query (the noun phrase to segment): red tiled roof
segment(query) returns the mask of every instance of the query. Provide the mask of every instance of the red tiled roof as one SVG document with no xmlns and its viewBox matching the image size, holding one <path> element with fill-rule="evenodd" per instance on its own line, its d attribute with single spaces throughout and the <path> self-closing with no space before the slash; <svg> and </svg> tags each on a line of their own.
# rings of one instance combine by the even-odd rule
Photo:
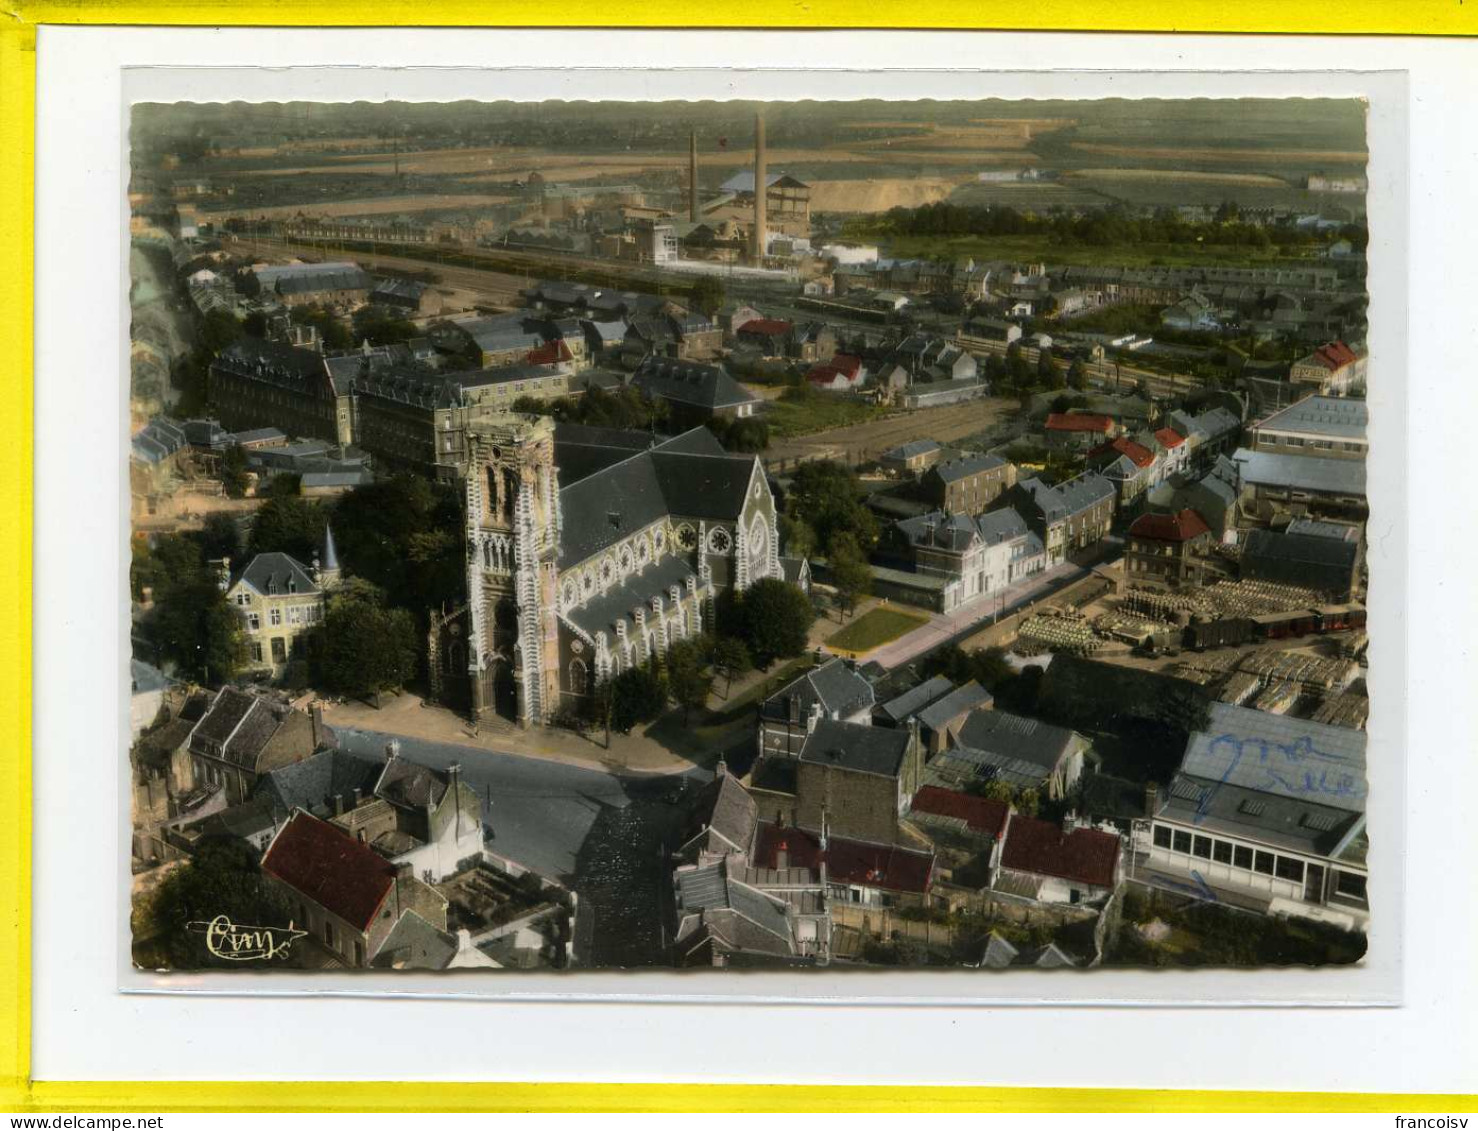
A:
<svg viewBox="0 0 1478 1131">
<path fill-rule="evenodd" d="M 1144 468 L 1152 466 L 1154 462 L 1154 453 L 1139 443 L 1120 436 L 1106 446 L 1127 457 L 1139 467 Z"/>
<path fill-rule="evenodd" d="M 1168 428 L 1163 428 L 1154 432 L 1155 439 L 1164 447 L 1170 449 L 1177 447 L 1184 443 L 1185 439 L 1172 429 Z"/>
<path fill-rule="evenodd" d="M 1335 341 L 1324 345 L 1318 348 L 1313 355 L 1314 360 L 1331 370 L 1335 370 L 1356 360 L 1358 356 L 1350 347 L 1341 341 Z"/>
<path fill-rule="evenodd" d="M 829 881 L 901 892 L 923 893 L 928 890 L 933 873 L 934 855 L 891 846 L 878 845 L 831 836 L 824 854 L 816 835 L 801 829 L 762 823 L 758 825 L 753 862 L 757 867 L 776 868 L 779 851 L 786 851 L 788 866 L 818 870 L 824 856 Z"/>
<path fill-rule="evenodd" d="M 1080 828 L 1068 833 L 1057 823 L 1015 815 L 1011 816 L 1002 853 L 1002 868 L 1065 879 L 1099 887 L 1113 887 L 1121 843 L 1117 836 L 1097 830 Z"/>
<path fill-rule="evenodd" d="M 262 861 L 262 869 L 358 929 L 366 930 L 394 885 L 396 870 L 392 864 L 339 828 L 299 810 L 275 837 Z"/>
<path fill-rule="evenodd" d="M 1184 542 L 1210 532 L 1210 528 L 1196 511 L 1187 508 L 1174 515 L 1147 513 L 1136 519 L 1129 529 L 1130 536 L 1168 542 Z"/>
<path fill-rule="evenodd" d="M 1010 807 L 1003 802 L 944 789 L 936 786 L 923 786 L 914 796 L 912 808 L 916 811 L 965 820 L 970 829 L 998 840 L 1003 835 L 1010 813 Z"/>
<path fill-rule="evenodd" d="M 572 354 L 567 344 L 562 338 L 545 344 L 529 352 L 527 356 L 527 363 L 537 365 L 572 361 Z"/>
<path fill-rule="evenodd" d="M 739 328 L 737 332 L 745 335 L 758 335 L 775 336 L 788 334 L 791 330 L 791 323 L 787 321 L 763 318 L 757 318 L 744 322 Z"/>
<path fill-rule="evenodd" d="M 854 377 L 860 372 L 862 365 L 862 359 L 858 356 L 841 353 L 837 353 L 832 358 L 829 364 L 833 367 L 844 373 L 850 378 Z"/>
<path fill-rule="evenodd" d="M 1046 426 L 1048 430 L 1073 432 L 1084 431 L 1102 432 L 1106 434 L 1112 431 L 1114 425 L 1110 418 L 1102 415 L 1083 413 L 1052 413 L 1047 417 Z"/>
</svg>

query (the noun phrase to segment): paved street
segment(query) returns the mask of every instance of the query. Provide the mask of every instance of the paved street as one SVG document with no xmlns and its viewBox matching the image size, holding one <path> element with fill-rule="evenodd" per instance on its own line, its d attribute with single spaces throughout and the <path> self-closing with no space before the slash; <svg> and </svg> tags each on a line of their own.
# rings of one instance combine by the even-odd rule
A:
<svg viewBox="0 0 1478 1131">
<path fill-rule="evenodd" d="M 341 748 L 360 756 L 383 761 L 387 742 L 399 741 L 401 757 L 439 770 L 460 762 L 464 780 L 485 797 L 489 849 L 571 887 L 581 897 L 582 936 L 589 940 L 583 961 L 600 966 L 648 965 L 661 959 L 663 922 L 660 912 L 668 875 L 659 857 L 679 809 L 667 798 L 679 781 L 704 782 L 712 775 L 696 767 L 685 775 L 628 777 L 601 770 L 447 743 L 432 742 L 337 726 Z"/>
</svg>

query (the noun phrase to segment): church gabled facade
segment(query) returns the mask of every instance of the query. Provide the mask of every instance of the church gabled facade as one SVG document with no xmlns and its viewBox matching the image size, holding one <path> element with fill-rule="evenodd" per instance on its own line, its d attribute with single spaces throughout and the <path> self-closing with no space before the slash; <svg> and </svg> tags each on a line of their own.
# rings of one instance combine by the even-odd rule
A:
<svg viewBox="0 0 1478 1131">
<path fill-rule="evenodd" d="M 432 621 L 430 662 L 433 695 L 452 703 L 464 703 L 475 720 L 493 712 L 526 725 L 545 725 L 564 708 L 573 708 L 602 680 L 661 656 L 672 642 L 700 634 L 712 616 L 712 600 L 723 589 L 742 589 L 764 577 L 782 578 L 775 503 L 758 457 L 726 453 L 708 430 L 699 428 L 660 443 L 645 434 L 560 424 L 543 417 L 509 414 L 473 426 L 469 439 L 470 463 L 466 482 L 467 605 Z"/>
</svg>

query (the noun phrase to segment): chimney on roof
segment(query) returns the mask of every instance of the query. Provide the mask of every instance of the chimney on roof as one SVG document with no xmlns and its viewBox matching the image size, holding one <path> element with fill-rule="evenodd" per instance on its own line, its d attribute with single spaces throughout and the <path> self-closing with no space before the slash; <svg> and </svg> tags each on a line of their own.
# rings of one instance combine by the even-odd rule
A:
<svg viewBox="0 0 1478 1131">
<path fill-rule="evenodd" d="M 354 808 L 358 808 L 362 802 L 362 789 L 357 786 L 352 789 L 352 799 Z"/>
<path fill-rule="evenodd" d="M 399 740 L 393 739 L 385 744 L 385 752 L 387 757 L 387 761 L 398 757 L 400 746 Z"/>
<path fill-rule="evenodd" d="M 1157 784 L 1153 782 L 1148 782 L 1145 787 L 1144 796 L 1144 805 L 1145 815 L 1151 817 L 1156 813 L 1159 807 L 1159 790 Z"/>
<path fill-rule="evenodd" d="M 334 794 L 333 803 L 333 810 L 336 817 L 343 815 L 345 810 L 344 801 L 344 797 L 342 793 Z"/>
<path fill-rule="evenodd" d="M 314 752 L 320 750 L 324 745 L 324 729 L 323 712 L 321 703 L 315 700 L 311 705 L 309 711 L 311 723 L 311 734 Z"/>
<path fill-rule="evenodd" d="M 777 870 L 784 870 L 789 866 L 788 845 L 786 841 L 781 840 L 777 846 L 776 859 L 775 866 Z"/>
</svg>

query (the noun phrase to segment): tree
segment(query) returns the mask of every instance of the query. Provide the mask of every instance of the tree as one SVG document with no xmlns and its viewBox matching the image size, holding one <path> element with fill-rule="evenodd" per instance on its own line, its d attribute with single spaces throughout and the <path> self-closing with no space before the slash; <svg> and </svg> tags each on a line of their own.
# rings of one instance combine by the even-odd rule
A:
<svg viewBox="0 0 1478 1131">
<path fill-rule="evenodd" d="M 268 326 L 266 315 L 260 311 L 253 311 L 246 315 L 242 322 L 242 328 L 244 335 L 259 339 L 263 339 L 267 336 Z"/>
<path fill-rule="evenodd" d="M 360 341 L 368 340 L 374 346 L 402 343 L 416 336 L 420 332 L 414 323 L 397 312 L 383 306 L 365 306 L 356 311 L 352 319 L 354 337 Z"/>
<path fill-rule="evenodd" d="M 215 309 L 204 315 L 200 323 L 199 338 L 201 346 L 211 358 L 243 336 L 243 326 L 234 315 L 225 310 Z"/>
<path fill-rule="evenodd" d="M 870 592 L 872 573 L 866 558 L 858 547 L 855 539 L 850 533 L 840 533 L 833 538 L 828 551 L 828 565 L 832 583 L 837 591 L 838 597 L 847 615 L 851 614 L 858 600 Z"/>
<path fill-rule="evenodd" d="M 791 514 L 780 514 L 778 524 L 783 551 L 788 557 L 809 558 L 816 552 L 817 541 L 814 529 L 803 519 Z"/>
<path fill-rule="evenodd" d="M 290 320 L 295 325 L 310 325 L 317 328 L 325 348 L 336 350 L 347 349 L 355 344 L 352 333 L 342 320 L 329 311 L 315 304 L 297 306 L 291 309 Z"/>
<path fill-rule="evenodd" d="M 1082 359 L 1075 357 L 1068 368 L 1067 379 L 1068 386 L 1075 390 L 1082 391 L 1088 389 L 1088 378 L 1086 365 Z"/>
<path fill-rule="evenodd" d="M 206 935 L 191 924 L 206 923 L 223 914 L 239 926 L 287 928 L 293 915 L 283 894 L 264 879 L 255 854 L 248 844 L 236 837 L 207 837 L 196 848 L 188 863 L 174 871 L 164 880 L 135 929 L 135 936 L 153 940 L 162 958 L 171 968 L 190 969 L 239 965 L 213 955 L 206 946 Z M 293 951 L 289 950 L 272 961 L 282 966 Z"/>
<path fill-rule="evenodd" d="M 798 656 L 806 650 L 810 628 L 816 615 L 808 597 L 798 588 L 780 579 L 765 577 L 751 586 L 741 595 L 739 606 L 746 642 L 758 666 L 767 667 L 776 659 Z"/>
<path fill-rule="evenodd" d="M 203 683 L 222 683 L 232 678 L 246 659 L 246 647 L 241 618 L 229 604 L 215 579 L 201 572 L 181 581 L 165 581 L 155 594 L 156 607 L 149 625 L 149 634 L 163 659 L 173 662 L 186 675 Z"/>
<path fill-rule="evenodd" d="M 342 563 L 348 571 L 383 588 L 390 603 L 421 613 L 457 599 L 464 585 L 466 562 L 460 537 L 461 509 L 453 489 L 418 476 L 399 476 L 359 487 L 343 495 L 333 511 L 332 524 Z"/>
<path fill-rule="evenodd" d="M 660 715 L 667 702 L 667 689 L 661 675 L 653 664 L 625 669 L 610 681 L 609 693 L 611 726 L 621 734 L 628 733 L 634 726 L 653 720 Z"/>
<path fill-rule="evenodd" d="M 208 515 L 198 536 L 201 553 L 206 560 L 227 559 L 237 560 L 240 556 L 242 548 L 240 529 L 235 517 L 228 513 L 216 512 Z"/>
<path fill-rule="evenodd" d="M 387 607 L 382 590 L 361 579 L 350 579 L 331 595 L 322 629 L 314 634 L 311 650 L 320 683 L 333 692 L 355 696 L 379 696 L 383 691 L 398 690 L 416 674 L 419 656 L 418 635 L 413 617 L 404 609 Z"/>
<path fill-rule="evenodd" d="M 309 563 L 322 545 L 326 520 L 324 513 L 315 503 L 296 496 L 279 496 L 273 495 L 259 508 L 254 517 L 248 548 L 249 555 L 271 552 L 287 553 L 304 564 Z"/>
<path fill-rule="evenodd" d="M 752 669 L 753 663 L 749 650 L 742 639 L 735 637 L 723 637 L 715 645 L 713 660 L 716 667 L 724 672 L 726 679 L 725 698 L 730 693 L 733 680 L 736 676 L 745 674 Z"/>
<path fill-rule="evenodd" d="M 1016 793 L 1014 800 L 1015 807 L 1023 815 L 1029 817 L 1036 817 L 1040 807 L 1040 797 L 1037 789 L 1033 787 L 1024 787 Z"/>
<path fill-rule="evenodd" d="M 787 500 L 787 514 L 810 525 L 821 545 L 829 546 L 835 533 L 851 533 L 861 551 L 870 552 L 877 542 L 878 526 L 876 518 L 864 504 L 857 476 L 848 466 L 834 461 L 807 461 L 796 469 Z"/>
<path fill-rule="evenodd" d="M 706 275 L 698 278 L 690 288 L 689 293 L 692 306 L 709 318 L 714 317 L 723 306 L 726 300 L 726 291 L 722 280 L 716 276 Z"/>
<path fill-rule="evenodd" d="M 665 659 L 667 689 L 673 700 L 683 708 L 685 724 L 690 720 L 692 709 L 705 709 L 714 679 L 700 647 L 695 641 L 676 641 L 669 647 Z"/>
<path fill-rule="evenodd" d="M 249 480 L 245 453 L 239 444 L 233 444 L 222 454 L 219 467 L 219 476 L 227 496 L 233 498 L 242 498 L 245 494 Z"/>
</svg>

